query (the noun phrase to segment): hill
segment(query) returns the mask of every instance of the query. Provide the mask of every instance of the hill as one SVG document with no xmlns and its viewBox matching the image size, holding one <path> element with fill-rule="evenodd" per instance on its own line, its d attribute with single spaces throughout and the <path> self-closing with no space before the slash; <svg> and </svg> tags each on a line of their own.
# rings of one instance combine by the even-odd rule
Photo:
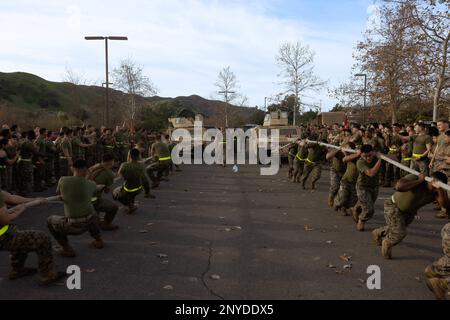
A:
<svg viewBox="0 0 450 320">
<path fill-rule="evenodd" d="M 14 73 L 0 73 L 0 115 L 4 123 L 17 123 L 23 126 L 42 125 L 55 128 L 63 125 L 79 123 L 91 123 L 95 125 L 101 125 L 104 119 L 105 89 L 98 86 L 75 85 L 67 82 L 51 82 L 32 74 L 20 72 Z M 140 125 L 150 128 L 159 129 L 168 126 L 167 118 L 176 116 L 180 110 L 185 109 L 205 115 L 207 124 L 215 126 L 223 126 L 225 115 L 225 111 L 228 107 L 229 122 L 233 126 L 240 126 L 247 123 L 263 122 L 264 113 L 256 108 L 239 107 L 231 105 L 227 107 L 224 102 L 206 99 L 196 95 L 191 96 L 171 98 L 157 96 L 148 98 L 138 97 L 137 104 L 140 108 L 138 118 Z M 120 91 L 110 89 L 111 122 L 115 125 L 122 124 L 127 118 L 127 95 Z"/>
</svg>

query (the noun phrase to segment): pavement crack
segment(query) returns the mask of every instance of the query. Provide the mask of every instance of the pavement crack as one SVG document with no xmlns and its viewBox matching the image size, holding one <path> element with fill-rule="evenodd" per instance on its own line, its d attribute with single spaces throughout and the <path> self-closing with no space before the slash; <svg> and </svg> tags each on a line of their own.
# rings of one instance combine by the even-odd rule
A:
<svg viewBox="0 0 450 320">
<path fill-rule="evenodd" d="M 209 272 L 211 268 L 211 262 L 213 255 L 213 248 L 212 250 L 213 245 L 210 241 L 208 248 L 209 252 L 207 267 L 206 269 L 202 274 L 201 278 L 204 286 L 210 293 L 212 295 L 222 300 L 225 300 L 225 298 L 216 293 L 213 289 L 209 287 L 206 281 L 206 276 Z"/>
</svg>

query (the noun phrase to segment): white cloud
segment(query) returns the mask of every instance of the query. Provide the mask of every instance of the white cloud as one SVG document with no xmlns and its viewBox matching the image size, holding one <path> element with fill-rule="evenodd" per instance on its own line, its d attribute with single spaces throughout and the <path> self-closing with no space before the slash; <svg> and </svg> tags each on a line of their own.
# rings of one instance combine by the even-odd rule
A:
<svg viewBox="0 0 450 320">
<path fill-rule="evenodd" d="M 120 59 L 130 57 L 142 64 L 159 88 L 162 96 L 198 94 L 208 97 L 214 90 L 214 83 L 221 68 L 229 65 L 238 76 L 243 92 L 249 96 L 252 104 L 263 105 L 264 97 L 280 91 L 275 85 L 277 70 L 274 57 L 280 44 L 286 41 L 305 41 L 316 51 L 316 69 L 323 79 L 335 78 L 347 73 L 352 63 L 351 54 L 355 39 L 349 34 L 332 30 L 318 31 L 302 22 L 276 17 L 268 14 L 266 4 L 272 1 L 232 2 L 192 0 L 127 0 L 98 1 L 92 0 L 68 1 L 45 0 L 41 1 L 19 0 L 11 4 L 0 3 L 0 28 L 9 31 L 2 35 L 2 42 L 6 44 L 0 52 L 3 71 L 24 71 L 34 73 L 54 81 L 59 81 L 67 64 L 76 72 L 85 74 L 89 79 L 100 79 L 104 72 L 104 45 L 98 41 L 84 41 L 84 35 L 128 35 L 129 42 L 110 42 L 110 68 L 118 65 Z"/>
</svg>

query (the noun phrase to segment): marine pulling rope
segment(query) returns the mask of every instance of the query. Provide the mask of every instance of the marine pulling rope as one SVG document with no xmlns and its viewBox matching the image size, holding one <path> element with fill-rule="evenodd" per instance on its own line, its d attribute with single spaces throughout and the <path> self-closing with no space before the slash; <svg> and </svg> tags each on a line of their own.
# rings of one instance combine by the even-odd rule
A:
<svg viewBox="0 0 450 320">
<path fill-rule="evenodd" d="M 414 175 L 418 176 L 421 174 L 420 173 L 396 161 L 391 159 L 385 155 L 381 154 L 381 159 L 403 170 L 404 171 Z M 357 151 L 352 149 L 347 149 L 337 146 L 325 143 L 306 139 L 306 142 L 316 144 L 330 148 L 341 150 L 341 151 L 349 153 L 357 153 Z M 438 182 L 438 185 L 443 189 L 450 191 L 450 186 L 441 182 Z M 431 177 L 427 177 L 424 179 L 428 182 L 432 182 L 434 181 Z"/>
</svg>

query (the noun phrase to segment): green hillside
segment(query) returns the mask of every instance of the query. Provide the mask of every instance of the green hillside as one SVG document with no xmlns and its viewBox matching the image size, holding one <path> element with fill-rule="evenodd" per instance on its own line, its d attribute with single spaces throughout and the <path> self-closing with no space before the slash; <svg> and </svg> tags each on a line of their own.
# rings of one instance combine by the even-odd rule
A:
<svg viewBox="0 0 450 320">
<path fill-rule="evenodd" d="M 21 118 L 38 117 L 42 120 L 49 115 L 53 115 L 64 112 L 74 121 L 88 122 L 97 125 L 103 124 L 105 98 L 105 89 L 97 86 L 81 86 L 68 83 L 50 82 L 35 75 L 21 72 L 13 73 L 0 73 L 0 105 L 3 115 L 11 116 L 10 112 L 19 116 L 19 120 L 31 120 Z M 187 109 L 195 113 L 201 113 L 206 116 L 211 125 L 221 126 L 224 118 L 226 106 L 223 102 L 208 100 L 196 95 L 186 97 L 168 98 L 158 97 L 144 98 L 139 96 L 136 103 L 140 106 L 139 119 L 139 124 L 147 127 L 160 128 L 167 126 L 167 118 L 176 116 L 180 110 Z M 255 108 L 248 108 L 229 106 L 228 110 L 230 122 L 239 125 L 246 123 L 261 122 L 264 116 L 263 112 Z M 127 117 L 127 95 L 117 90 L 110 90 L 111 108 L 111 117 L 113 124 L 121 124 Z"/>
</svg>

